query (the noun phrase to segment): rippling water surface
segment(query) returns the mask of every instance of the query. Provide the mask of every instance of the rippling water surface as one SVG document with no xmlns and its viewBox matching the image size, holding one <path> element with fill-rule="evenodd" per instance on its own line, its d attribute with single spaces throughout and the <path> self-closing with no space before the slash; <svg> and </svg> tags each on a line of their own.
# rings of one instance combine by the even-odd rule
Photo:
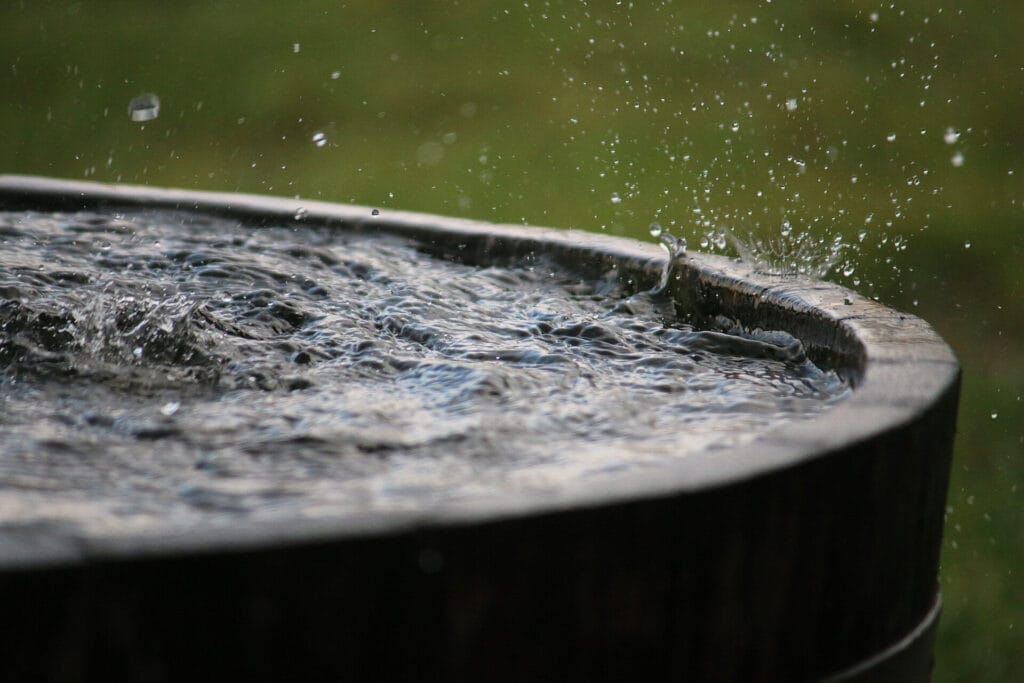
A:
<svg viewBox="0 0 1024 683">
<path fill-rule="evenodd" d="M 542 492 L 741 443 L 781 420 L 811 417 L 848 394 L 842 381 L 805 360 L 797 341 L 778 333 L 745 338 L 693 329 L 666 316 L 671 307 L 650 294 L 626 297 L 613 276 L 587 281 L 537 258 L 511 267 L 477 267 L 435 259 L 398 237 L 347 234 L 301 223 L 258 228 L 223 219 L 171 212 L 43 214 L 0 212 L 0 527 L 53 523 L 87 534 L 144 533 L 254 519 L 316 517 L 461 504 L 499 494 Z"/>
</svg>

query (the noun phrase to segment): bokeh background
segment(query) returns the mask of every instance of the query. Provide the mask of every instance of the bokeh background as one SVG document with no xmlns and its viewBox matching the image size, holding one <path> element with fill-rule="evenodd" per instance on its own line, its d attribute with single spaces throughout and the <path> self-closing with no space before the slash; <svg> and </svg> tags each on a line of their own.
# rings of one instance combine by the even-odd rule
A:
<svg viewBox="0 0 1024 683">
<path fill-rule="evenodd" d="M 295 196 L 512 222 L 578 228 L 649 239 L 653 221 L 698 249 L 732 252 L 726 233 L 756 244 L 755 257 L 812 270 L 930 320 L 963 361 L 964 383 L 941 574 L 945 605 L 937 649 L 937 681 L 1024 681 L 1024 279 L 1024 47 L 1024 3 L 938 0 L 661 1 L 307 1 L 5 0 L 0 6 L 0 172 Z M 131 121 L 128 103 L 143 92 L 160 96 L 160 114 L 149 122 Z"/>
</svg>

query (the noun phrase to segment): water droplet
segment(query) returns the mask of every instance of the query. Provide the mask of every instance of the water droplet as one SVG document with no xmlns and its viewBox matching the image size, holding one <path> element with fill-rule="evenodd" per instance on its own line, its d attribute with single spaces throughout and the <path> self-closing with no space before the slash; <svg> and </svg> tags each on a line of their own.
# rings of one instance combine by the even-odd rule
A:
<svg viewBox="0 0 1024 683">
<path fill-rule="evenodd" d="M 848 295 L 844 297 L 844 304 L 847 305 L 852 305 L 853 301 L 851 297 Z"/>
<path fill-rule="evenodd" d="M 970 241 L 966 241 L 964 244 L 964 248 L 966 249 L 970 249 L 972 245 Z"/>
<path fill-rule="evenodd" d="M 784 220 L 781 226 L 780 231 L 783 236 L 789 236 L 792 231 L 792 227 L 790 221 Z"/>
<path fill-rule="evenodd" d="M 378 209 L 373 209 L 371 212 L 371 216 L 379 216 L 380 214 L 380 210 Z"/>
<path fill-rule="evenodd" d="M 733 122 L 731 126 L 731 131 L 733 132 L 737 132 L 740 130 L 740 126 L 738 122 Z"/>
<path fill-rule="evenodd" d="M 131 120 L 137 122 L 144 122 L 152 120 L 158 117 L 160 108 L 160 100 L 158 96 L 152 93 L 148 93 L 135 97 L 130 101 L 128 109 Z"/>
<path fill-rule="evenodd" d="M 143 354 L 143 348 L 140 346 L 133 348 L 133 356 L 138 359 L 142 359 L 141 358 Z"/>
<path fill-rule="evenodd" d="M 331 73 L 331 79 L 333 80 L 337 80 L 339 79 L 341 75 L 341 71 L 337 70 Z"/>
<path fill-rule="evenodd" d="M 960 133 L 951 127 L 947 127 L 944 134 L 943 138 L 946 144 L 952 145 L 956 143 L 960 137 Z"/>
<path fill-rule="evenodd" d="M 879 13 L 877 12 L 872 12 L 869 14 L 869 18 L 870 22 L 875 23 L 878 21 L 879 17 Z"/>
<path fill-rule="evenodd" d="M 895 133 L 891 133 L 887 135 L 886 140 L 889 142 L 894 142 L 896 139 L 896 135 Z"/>
<path fill-rule="evenodd" d="M 963 166 L 964 162 L 964 156 L 961 151 L 956 151 L 952 156 L 950 161 L 953 166 L 958 168 Z"/>
<path fill-rule="evenodd" d="M 990 417 L 991 417 L 992 420 L 994 420 L 998 418 L 998 412 L 992 412 Z"/>
<path fill-rule="evenodd" d="M 299 53 L 301 49 L 301 44 L 297 42 L 293 44 L 293 53 Z"/>
<path fill-rule="evenodd" d="M 317 147 L 323 147 L 327 145 L 328 141 L 326 135 L 322 132 L 318 131 L 312 136 L 312 140 Z"/>
<path fill-rule="evenodd" d="M 796 98 L 790 98 L 786 100 L 785 105 L 787 111 L 795 111 L 798 107 L 798 102 Z"/>
<path fill-rule="evenodd" d="M 165 416 L 169 417 L 175 414 L 179 410 L 180 406 L 180 402 L 173 401 L 165 404 L 161 407 L 160 412 Z"/>
<path fill-rule="evenodd" d="M 855 271 L 855 266 L 852 264 L 847 264 L 842 271 L 843 275 L 847 277 L 851 276 Z"/>
<path fill-rule="evenodd" d="M 448 145 L 454 144 L 457 140 L 457 133 L 453 132 L 448 132 L 443 135 L 441 139 L 443 144 Z"/>
<path fill-rule="evenodd" d="M 294 220 L 299 221 L 304 219 L 308 213 L 308 209 L 304 207 L 300 207 L 295 210 L 294 216 Z"/>
<path fill-rule="evenodd" d="M 649 231 L 652 236 L 656 238 L 662 236 L 663 229 L 660 223 L 656 222 L 652 222 L 649 226 Z"/>
<path fill-rule="evenodd" d="M 611 203 L 615 204 L 619 204 L 622 200 L 621 196 L 617 192 L 613 192 L 610 199 Z"/>
</svg>

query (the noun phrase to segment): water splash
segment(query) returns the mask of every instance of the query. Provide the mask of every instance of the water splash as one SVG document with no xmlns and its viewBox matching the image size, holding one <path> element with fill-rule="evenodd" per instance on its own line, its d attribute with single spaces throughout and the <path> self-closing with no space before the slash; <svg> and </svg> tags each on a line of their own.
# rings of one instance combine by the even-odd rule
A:
<svg viewBox="0 0 1024 683">
<path fill-rule="evenodd" d="M 855 265 L 850 261 L 843 261 L 847 245 L 839 234 L 830 238 L 816 236 L 808 231 L 793 231 L 786 221 L 776 237 L 763 237 L 748 233 L 744 238 L 729 230 L 724 232 L 742 261 L 752 266 L 757 272 L 782 276 L 800 276 L 818 279 L 823 278 L 842 262 L 842 272 L 846 277 L 853 274 Z"/>
<path fill-rule="evenodd" d="M 652 222 L 649 227 L 650 234 L 658 239 L 660 244 L 666 251 L 669 256 L 658 284 L 650 290 L 641 294 L 648 297 L 660 298 L 667 292 L 668 286 L 678 270 L 680 264 L 686 256 L 687 240 L 683 237 L 678 237 L 666 231 L 660 223 Z M 665 300 L 664 305 L 672 307 L 671 301 Z"/>
<path fill-rule="evenodd" d="M 87 372 L 130 365 L 163 366 L 188 366 L 206 364 L 209 359 L 202 349 L 206 344 L 203 333 L 198 325 L 200 304 L 191 298 L 180 294 L 167 297 L 132 294 L 115 284 L 106 286 L 101 295 L 89 297 L 81 303 L 67 328 L 79 350 L 75 358 L 76 370 Z"/>
</svg>

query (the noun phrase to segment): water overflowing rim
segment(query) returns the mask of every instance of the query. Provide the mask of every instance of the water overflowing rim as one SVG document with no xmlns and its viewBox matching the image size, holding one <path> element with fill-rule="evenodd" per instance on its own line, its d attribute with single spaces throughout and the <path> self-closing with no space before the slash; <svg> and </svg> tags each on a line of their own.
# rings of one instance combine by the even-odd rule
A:
<svg viewBox="0 0 1024 683">
<path fill-rule="evenodd" d="M 404 511 L 373 511 L 341 518 L 234 524 L 229 527 L 202 527 L 173 536 L 84 539 L 76 535 L 8 539 L 0 527 L 0 567 L 48 565 L 185 552 L 217 552 L 406 532 L 414 528 L 458 525 L 707 491 L 805 464 L 878 437 L 918 418 L 955 387 L 960 372 L 953 353 L 928 324 L 832 283 L 759 274 L 744 263 L 718 256 L 688 253 L 671 288 L 675 297 L 696 316 L 711 320 L 720 315 L 747 326 L 782 329 L 801 339 L 812 356 L 844 372 L 855 388 L 849 398 L 812 419 L 779 424 L 739 447 L 694 454 L 667 465 L 542 494 L 495 496 L 487 500 Z M 298 211 L 304 223 L 360 231 L 377 230 L 414 238 L 441 251 L 457 249 L 468 258 L 545 252 L 577 268 L 617 268 L 627 277 L 654 284 L 665 266 L 665 253 L 658 245 L 581 231 L 498 224 L 386 209 L 376 214 L 368 207 L 274 197 L 81 182 L 0 174 L 0 210 L 175 209 L 234 217 L 252 223 L 293 223 Z"/>
</svg>

